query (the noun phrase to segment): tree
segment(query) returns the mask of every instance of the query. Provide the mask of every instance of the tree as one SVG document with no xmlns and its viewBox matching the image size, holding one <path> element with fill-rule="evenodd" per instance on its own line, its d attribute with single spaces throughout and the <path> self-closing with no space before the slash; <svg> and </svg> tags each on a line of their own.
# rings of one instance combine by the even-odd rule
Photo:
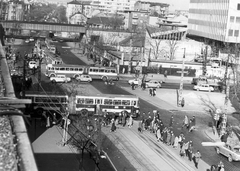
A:
<svg viewBox="0 0 240 171">
<path fill-rule="evenodd" d="M 162 52 L 161 48 L 160 50 L 161 41 L 163 40 L 159 39 L 150 39 L 152 40 L 148 40 L 148 44 L 150 45 L 151 53 L 150 51 L 151 54 L 149 55 L 153 56 L 154 59 L 158 59 L 159 57 Z"/>
<path fill-rule="evenodd" d="M 175 53 L 178 47 L 177 44 L 178 46 L 178 40 L 172 39 L 170 38 L 167 42 L 167 43 L 169 47 L 169 56 L 170 54 L 169 58 L 170 60 L 174 60 L 175 56 Z"/>
<path fill-rule="evenodd" d="M 61 23 L 67 23 L 66 11 L 66 7 L 62 6 L 58 6 L 56 9 L 54 15 L 53 13 L 53 17 L 57 18 L 58 22 Z"/>
<path fill-rule="evenodd" d="M 120 14 L 116 13 L 111 17 L 109 17 L 110 23 L 109 22 L 110 27 L 114 29 L 114 30 L 119 29 L 121 29 L 124 25 L 124 17 L 119 15 Z"/>
</svg>

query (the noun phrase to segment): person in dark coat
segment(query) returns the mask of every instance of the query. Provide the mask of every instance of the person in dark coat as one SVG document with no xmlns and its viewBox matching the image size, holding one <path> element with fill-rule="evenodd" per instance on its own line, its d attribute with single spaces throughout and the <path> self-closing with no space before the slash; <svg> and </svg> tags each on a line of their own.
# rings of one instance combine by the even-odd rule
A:
<svg viewBox="0 0 240 171">
<path fill-rule="evenodd" d="M 152 91 L 153 96 L 156 96 L 156 88 L 153 88 Z"/>
<path fill-rule="evenodd" d="M 111 124 L 111 130 L 109 131 L 113 132 L 116 132 L 116 128 L 115 121 L 113 118 L 111 121 L 112 126 Z"/>
<path fill-rule="evenodd" d="M 133 83 L 131 84 L 132 90 L 135 90 L 135 84 Z"/>
<path fill-rule="evenodd" d="M 150 96 L 154 95 L 152 93 L 152 88 L 149 88 L 149 92 Z"/>
<path fill-rule="evenodd" d="M 122 126 L 125 127 L 126 123 L 126 114 L 127 113 L 123 112 L 122 121 Z"/>
</svg>

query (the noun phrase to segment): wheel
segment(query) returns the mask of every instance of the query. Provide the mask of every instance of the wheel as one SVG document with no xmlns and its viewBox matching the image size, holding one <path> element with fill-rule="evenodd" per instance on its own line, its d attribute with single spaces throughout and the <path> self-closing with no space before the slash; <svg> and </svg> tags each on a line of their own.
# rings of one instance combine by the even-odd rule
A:
<svg viewBox="0 0 240 171">
<path fill-rule="evenodd" d="M 54 74 L 50 74 L 50 77 L 56 77 L 56 75 Z"/>
<path fill-rule="evenodd" d="M 220 150 L 221 149 L 217 148 L 216 149 L 217 154 L 220 154 Z"/>
<path fill-rule="evenodd" d="M 88 110 L 86 109 L 82 109 L 81 112 L 82 115 L 85 116 L 88 114 Z"/>
<path fill-rule="evenodd" d="M 232 156 L 230 154 L 228 157 L 228 161 L 231 162 L 233 161 Z"/>
<path fill-rule="evenodd" d="M 198 87 L 197 91 L 201 90 L 199 89 Z"/>
<path fill-rule="evenodd" d="M 108 80 L 106 76 L 105 76 L 101 79 L 105 82 Z"/>
</svg>

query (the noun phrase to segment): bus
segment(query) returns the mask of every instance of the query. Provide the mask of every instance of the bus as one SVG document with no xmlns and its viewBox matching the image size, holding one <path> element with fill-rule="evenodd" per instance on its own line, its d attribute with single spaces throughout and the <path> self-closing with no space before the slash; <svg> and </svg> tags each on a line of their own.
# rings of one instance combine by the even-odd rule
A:
<svg viewBox="0 0 240 171">
<path fill-rule="evenodd" d="M 46 60 L 48 64 L 56 64 L 60 65 L 64 63 L 63 62 L 62 58 L 57 56 L 53 56 L 53 55 L 49 53 L 45 53 L 46 57 Z"/>
<path fill-rule="evenodd" d="M 92 66 L 74 65 L 63 64 L 59 65 L 55 64 L 48 64 L 46 67 L 46 71 L 45 75 L 49 77 L 56 77 L 58 74 L 65 75 L 72 78 L 76 78 L 83 74 L 87 74 L 93 79 L 102 79 L 103 81 L 112 80 L 119 80 L 117 69 L 113 67 L 104 67 Z"/>
<path fill-rule="evenodd" d="M 26 92 L 25 94 L 25 98 L 27 99 L 31 99 L 32 101 L 32 103 L 26 105 L 26 112 L 31 114 L 37 117 L 41 116 L 44 111 L 48 112 L 46 113 L 52 113 L 50 114 L 56 113 L 61 115 L 62 112 L 66 112 L 64 111 L 67 107 L 68 103 L 68 96 L 66 95 L 54 94 L 49 92 L 45 93 L 41 92 Z"/>
<path fill-rule="evenodd" d="M 88 114 L 97 114 L 101 115 L 105 112 L 107 112 L 111 114 L 119 115 L 119 113 L 125 112 L 128 116 L 132 113 L 133 118 L 137 118 L 140 114 L 139 103 L 139 99 L 137 96 L 131 95 L 125 95 L 105 94 L 101 94 L 103 95 L 88 96 L 76 95 L 75 103 L 76 105 L 75 109 L 77 114 L 87 115 Z"/>
</svg>

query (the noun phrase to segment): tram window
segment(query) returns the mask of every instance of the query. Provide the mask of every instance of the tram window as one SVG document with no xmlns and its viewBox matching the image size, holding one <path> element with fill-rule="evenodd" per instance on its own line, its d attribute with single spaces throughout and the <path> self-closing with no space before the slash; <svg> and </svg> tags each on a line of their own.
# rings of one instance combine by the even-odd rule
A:
<svg viewBox="0 0 240 171">
<path fill-rule="evenodd" d="M 113 103 L 115 105 L 121 105 L 121 100 L 114 100 Z"/>
<path fill-rule="evenodd" d="M 101 104 L 101 99 L 96 99 L 95 102 L 97 104 Z"/>
<path fill-rule="evenodd" d="M 67 101 L 68 100 L 64 97 L 60 98 L 60 100 L 61 103 L 66 103 Z"/>
<path fill-rule="evenodd" d="M 88 70 L 91 72 L 93 72 L 93 69 L 91 68 Z"/>
<path fill-rule="evenodd" d="M 55 67 L 55 70 L 59 70 L 59 68 L 57 67 Z"/>
<path fill-rule="evenodd" d="M 130 100 L 123 100 L 122 103 L 124 105 L 130 105 Z"/>
<path fill-rule="evenodd" d="M 70 68 L 70 71 L 74 71 L 74 68 Z"/>
<path fill-rule="evenodd" d="M 97 69 L 93 69 L 93 72 L 99 72 L 99 70 Z"/>
<path fill-rule="evenodd" d="M 108 73 L 111 71 L 106 69 L 105 72 Z"/>
<path fill-rule="evenodd" d="M 84 98 L 79 98 L 78 100 L 77 98 L 77 103 L 80 104 L 84 104 Z"/>
<path fill-rule="evenodd" d="M 116 71 L 115 70 L 111 70 L 111 73 L 116 73 Z"/>
<path fill-rule="evenodd" d="M 100 69 L 99 72 L 104 72 L 104 69 Z"/>
<path fill-rule="evenodd" d="M 109 105 L 111 105 L 112 104 L 112 100 L 110 99 L 105 99 L 104 102 L 104 104 Z"/>
<path fill-rule="evenodd" d="M 85 102 L 87 104 L 93 104 L 94 102 L 94 100 L 92 99 L 87 99 L 86 97 Z"/>
<path fill-rule="evenodd" d="M 78 68 L 74 68 L 75 71 L 78 71 Z"/>
<path fill-rule="evenodd" d="M 136 101 L 132 101 L 132 106 L 136 106 L 137 102 L 136 104 Z"/>
<path fill-rule="evenodd" d="M 66 71 L 69 71 L 69 68 L 66 68 Z"/>
<path fill-rule="evenodd" d="M 79 71 L 83 71 L 83 68 L 79 68 L 78 67 Z"/>
<path fill-rule="evenodd" d="M 61 71 L 64 71 L 66 69 L 64 68 L 60 68 Z"/>
</svg>

